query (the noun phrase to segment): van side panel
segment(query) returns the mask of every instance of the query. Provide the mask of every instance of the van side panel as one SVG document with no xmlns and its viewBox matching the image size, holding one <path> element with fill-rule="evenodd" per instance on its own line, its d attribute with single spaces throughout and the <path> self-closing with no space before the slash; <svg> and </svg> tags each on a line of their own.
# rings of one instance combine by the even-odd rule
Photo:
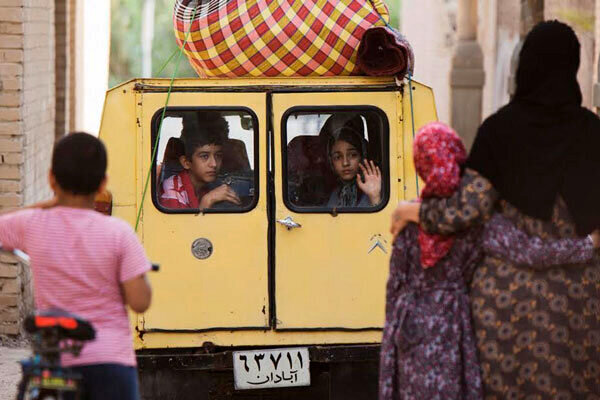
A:
<svg viewBox="0 0 600 400">
<path fill-rule="evenodd" d="M 416 198 L 420 189 L 422 188 L 422 182 L 418 182 L 413 160 L 413 138 L 421 127 L 427 123 L 438 120 L 433 91 L 431 88 L 412 80 L 412 107 L 411 104 L 411 95 L 408 84 L 405 84 L 402 102 L 404 148 L 402 153 L 404 166 L 404 198 L 408 200 Z"/>
<path fill-rule="evenodd" d="M 124 219 L 133 226 L 135 222 L 136 196 L 137 188 L 136 182 L 137 160 L 137 127 L 135 107 L 135 96 L 132 83 L 113 89 L 107 93 L 101 124 L 99 136 L 106 146 L 108 154 L 108 189 L 113 193 L 113 215 Z"/>
</svg>

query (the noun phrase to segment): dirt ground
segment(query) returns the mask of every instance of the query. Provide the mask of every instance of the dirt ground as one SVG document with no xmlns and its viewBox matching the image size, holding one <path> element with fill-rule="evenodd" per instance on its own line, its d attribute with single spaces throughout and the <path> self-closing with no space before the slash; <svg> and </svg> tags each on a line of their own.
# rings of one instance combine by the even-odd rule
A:
<svg viewBox="0 0 600 400">
<path fill-rule="evenodd" d="M 28 348 L 18 347 L 2 347 L 0 341 L 0 400 L 12 400 L 16 394 L 16 387 L 21 377 L 20 368 L 18 361 L 25 358 L 30 354 L 30 350 Z"/>
</svg>

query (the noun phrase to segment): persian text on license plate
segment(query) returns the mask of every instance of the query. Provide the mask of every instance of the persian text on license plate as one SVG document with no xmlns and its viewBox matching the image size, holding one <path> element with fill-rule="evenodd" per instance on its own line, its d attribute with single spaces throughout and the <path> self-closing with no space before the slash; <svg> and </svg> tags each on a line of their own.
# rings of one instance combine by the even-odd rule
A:
<svg viewBox="0 0 600 400">
<path fill-rule="evenodd" d="M 310 382 L 309 355 L 308 348 L 291 348 L 245 351 L 233 352 L 233 363 L 235 387 L 237 390 L 246 389 L 254 389 L 299 386 L 309 386 Z"/>
</svg>

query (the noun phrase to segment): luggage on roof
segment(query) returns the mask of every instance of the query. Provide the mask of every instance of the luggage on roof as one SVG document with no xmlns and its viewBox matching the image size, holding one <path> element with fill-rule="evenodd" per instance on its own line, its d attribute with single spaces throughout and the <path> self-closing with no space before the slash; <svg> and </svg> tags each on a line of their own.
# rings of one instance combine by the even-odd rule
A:
<svg viewBox="0 0 600 400">
<path fill-rule="evenodd" d="M 389 22 L 389 12 L 383 0 L 308 0 L 302 1 L 280 0 L 177 0 L 174 12 L 174 24 L 176 39 L 181 47 L 189 30 L 189 35 L 184 50 L 192 66 L 201 77 L 280 76 L 328 76 L 359 75 L 363 74 L 357 63 L 357 52 L 363 34 L 371 27 L 385 27 Z"/>
</svg>

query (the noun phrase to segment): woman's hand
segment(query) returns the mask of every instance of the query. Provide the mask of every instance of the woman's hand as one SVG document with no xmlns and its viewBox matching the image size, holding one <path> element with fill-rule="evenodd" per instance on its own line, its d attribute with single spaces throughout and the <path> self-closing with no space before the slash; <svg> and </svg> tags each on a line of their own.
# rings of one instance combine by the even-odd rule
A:
<svg viewBox="0 0 600 400">
<path fill-rule="evenodd" d="M 599 249 L 600 247 L 600 230 L 597 229 L 594 231 L 589 235 L 592 240 L 593 244 L 593 246 L 595 249 Z"/>
<path fill-rule="evenodd" d="M 199 207 L 201 209 L 206 209 L 211 207 L 215 204 L 219 202 L 224 201 L 230 202 L 237 205 L 241 205 L 241 201 L 236 192 L 228 185 L 224 184 L 207 193 L 203 196 L 200 202 Z"/>
<path fill-rule="evenodd" d="M 390 231 L 395 239 L 398 234 L 404 229 L 409 222 L 419 223 L 419 219 L 420 203 L 418 202 L 401 201 L 399 202 L 395 211 L 393 211 Z"/>
<path fill-rule="evenodd" d="M 21 208 L 10 208 L 0 211 L 0 215 L 8 214 L 14 212 L 24 209 L 32 209 L 36 208 L 43 209 L 48 209 L 54 207 L 58 205 L 58 200 L 56 196 L 54 196 L 54 197 L 48 200 L 43 201 L 32 204 L 29 205 Z"/>
<path fill-rule="evenodd" d="M 381 184 L 382 179 L 380 170 L 373 161 L 367 160 L 365 159 L 363 163 L 359 163 L 359 166 L 364 176 L 364 182 L 358 173 L 356 177 L 359 189 L 368 196 L 371 205 L 374 206 L 380 203 L 381 199 Z"/>
</svg>

